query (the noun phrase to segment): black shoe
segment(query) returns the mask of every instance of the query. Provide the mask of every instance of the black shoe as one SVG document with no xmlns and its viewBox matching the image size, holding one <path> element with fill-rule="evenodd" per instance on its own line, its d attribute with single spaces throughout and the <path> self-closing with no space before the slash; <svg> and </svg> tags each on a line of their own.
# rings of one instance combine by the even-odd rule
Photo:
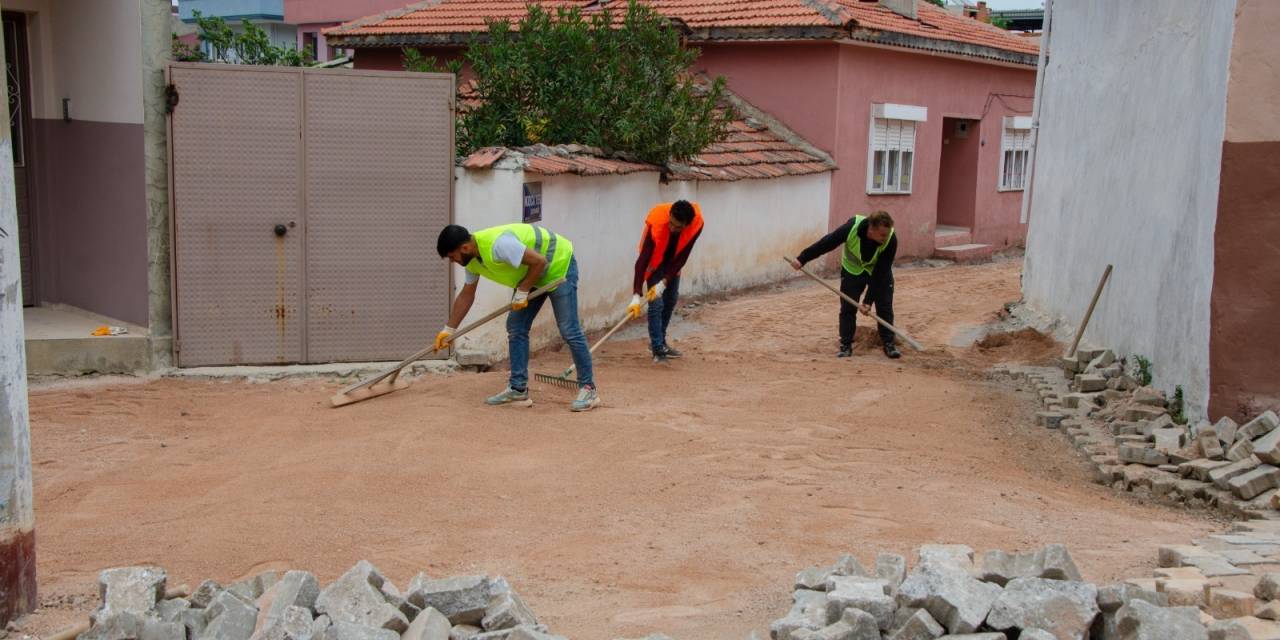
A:
<svg viewBox="0 0 1280 640">
<path fill-rule="evenodd" d="M 901 354 L 894 344 L 885 344 L 883 348 L 885 354 L 888 358 L 893 359 L 897 359 L 901 357 Z"/>
<path fill-rule="evenodd" d="M 669 359 L 668 354 L 664 351 L 653 351 L 653 363 L 660 365 L 665 365 L 669 364 Z"/>
<path fill-rule="evenodd" d="M 842 346 L 837 354 L 837 358 L 847 358 L 852 356 L 853 354 L 851 346 Z"/>
<path fill-rule="evenodd" d="M 664 342 L 663 349 L 666 356 L 671 359 L 676 359 L 681 358 L 683 354 L 679 351 L 674 349 L 668 344 Z"/>
</svg>

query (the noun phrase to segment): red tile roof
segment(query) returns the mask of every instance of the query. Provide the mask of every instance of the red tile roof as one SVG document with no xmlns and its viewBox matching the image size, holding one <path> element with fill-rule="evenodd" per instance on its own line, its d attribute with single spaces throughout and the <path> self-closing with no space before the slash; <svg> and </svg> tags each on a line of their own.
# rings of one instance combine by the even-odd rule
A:
<svg viewBox="0 0 1280 640">
<path fill-rule="evenodd" d="M 817 39 L 846 37 L 912 48 L 935 48 L 944 43 L 943 49 L 962 55 L 991 58 L 997 53 L 1017 54 L 1012 62 L 1035 64 L 1030 58 L 1038 54 L 1037 43 L 976 20 L 954 14 L 923 0 L 917 0 L 917 19 L 906 18 L 875 2 L 860 0 L 643 0 L 661 14 L 683 25 L 694 41 L 765 38 Z M 471 33 L 487 30 L 487 19 L 519 20 L 525 16 L 528 0 L 428 0 L 392 12 L 351 22 L 326 31 L 327 38 L 341 46 L 392 46 L 449 42 L 464 44 Z M 589 12 L 606 6 L 616 11 L 625 8 L 625 0 L 534 0 L 546 8 L 577 7 Z"/>
<path fill-rule="evenodd" d="M 881 31 L 982 46 L 1025 54 L 1038 55 L 1039 51 L 1038 43 L 983 22 L 947 11 L 928 2 L 917 1 L 917 20 L 902 16 L 876 3 L 869 3 L 858 0 L 834 0 L 851 13 L 856 23 L 857 31 Z"/>
<path fill-rule="evenodd" d="M 730 110 L 734 116 L 725 139 L 710 146 L 685 164 L 672 164 L 668 169 L 671 180 L 735 181 L 742 179 L 764 178 L 821 173 L 834 170 L 836 165 L 830 156 L 812 146 L 771 117 L 730 93 L 721 108 Z M 468 169 L 486 169 L 502 163 L 505 168 L 521 168 L 527 172 L 545 175 L 575 174 L 588 176 L 628 174 L 638 172 L 662 172 L 664 167 L 635 161 L 623 155 L 609 155 L 600 149 L 580 145 L 534 146 L 518 148 L 489 147 L 477 150 L 461 160 L 461 166 Z"/>
</svg>

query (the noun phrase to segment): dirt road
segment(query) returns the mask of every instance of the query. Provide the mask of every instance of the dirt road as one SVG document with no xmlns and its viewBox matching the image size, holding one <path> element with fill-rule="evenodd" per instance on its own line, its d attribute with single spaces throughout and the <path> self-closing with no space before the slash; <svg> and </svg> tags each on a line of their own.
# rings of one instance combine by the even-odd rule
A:
<svg viewBox="0 0 1280 640">
<path fill-rule="evenodd" d="M 866 338 L 851 361 L 834 359 L 836 300 L 827 290 L 808 282 L 696 307 L 678 321 L 698 328 L 678 343 L 687 356 L 666 369 L 650 364 L 640 339 L 607 344 L 596 363 L 605 407 L 589 414 L 568 413 L 569 392 L 536 388 L 534 409 L 486 408 L 480 401 L 504 386 L 504 372 L 429 378 L 402 392 L 335 411 L 325 401 L 337 384 L 312 381 L 263 384 L 166 380 L 34 391 L 32 401 L 38 556 L 43 598 L 54 606 L 27 625 L 37 632 L 57 629 L 90 607 L 97 569 L 149 562 L 167 567 L 174 583 L 232 579 L 269 568 L 305 568 L 330 581 L 359 559 L 370 559 L 401 586 L 420 569 L 436 576 L 479 573 L 505 574 L 553 630 L 579 639 L 613 638 L 661 631 L 678 638 L 740 640 L 785 612 L 795 571 L 852 552 L 869 563 L 878 549 L 904 553 L 925 542 L 965 543 L 977 548 L 1025 549 L 1048 542 L 1067 542 L 1088 579 L 1101 580 L 1135 575 L 1153 565 L 1156 543 L 1186 541 L 1216 527 L 1203 517 L 1141 504 L 1090 483 L 1086 467 L 1062 439 L 1031 427 L 1031 399 L 985 377 L 984 368 L 1005 357 L 1052 357 L 1053 344 L 1019 339 L 984 351 L 947 346 L 891 362 Z M 944 345 L 1018 296 L 1018 262 L 973 267 L 903 270 L 898 274 L 896 307 L 900 324 L 927 345 Z M 537 357 L 532 370 L 554 372 L 566 365 L 567 352 Z"/>
</svg>

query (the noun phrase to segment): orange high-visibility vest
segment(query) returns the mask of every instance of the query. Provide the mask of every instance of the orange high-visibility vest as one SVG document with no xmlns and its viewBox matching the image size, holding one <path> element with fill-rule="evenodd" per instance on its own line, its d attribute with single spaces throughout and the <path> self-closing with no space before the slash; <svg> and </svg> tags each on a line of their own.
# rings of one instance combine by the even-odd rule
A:
<svg viewBox="0 0 1280 640">
<path fill-rule="evenodd" d="M 640 249 L 643 250 L 645 234 L 654 239 L 654 249 L 647 266 L 645 275 L 646 279 L 658 268 L 662 261 L 671 238 L 669 223 L 670 219 L 672 203 L 661 203 L 653 207 L 649 212 L 645 221 L 645 231 L 641 238 Z M 676 253 L 683 251 L 703 227 L 703 218 L 699 203 L 691 202 L 694 212 L 693 220 L 682 230 L 677 240 Z"/>
</svg>

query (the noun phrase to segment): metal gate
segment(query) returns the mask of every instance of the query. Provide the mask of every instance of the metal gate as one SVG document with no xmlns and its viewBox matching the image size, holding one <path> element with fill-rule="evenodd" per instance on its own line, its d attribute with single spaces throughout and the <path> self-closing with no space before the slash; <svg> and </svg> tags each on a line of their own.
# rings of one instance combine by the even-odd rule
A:
<svg viewBox="0 0 1280 640">
<path fill-rule="evenodd" d="M 451 75 L 176 63 L 169 68 L 171 91 L 170 143 L 172 188 L 175 355 L 179 366 L 392 360 L 421 348 L 446 320 L 451 287 L 449 265 L 434 254 L 435 233 L 451 221 L 454 154 L 453 131 L 454 80 Z"/>
</svg>

